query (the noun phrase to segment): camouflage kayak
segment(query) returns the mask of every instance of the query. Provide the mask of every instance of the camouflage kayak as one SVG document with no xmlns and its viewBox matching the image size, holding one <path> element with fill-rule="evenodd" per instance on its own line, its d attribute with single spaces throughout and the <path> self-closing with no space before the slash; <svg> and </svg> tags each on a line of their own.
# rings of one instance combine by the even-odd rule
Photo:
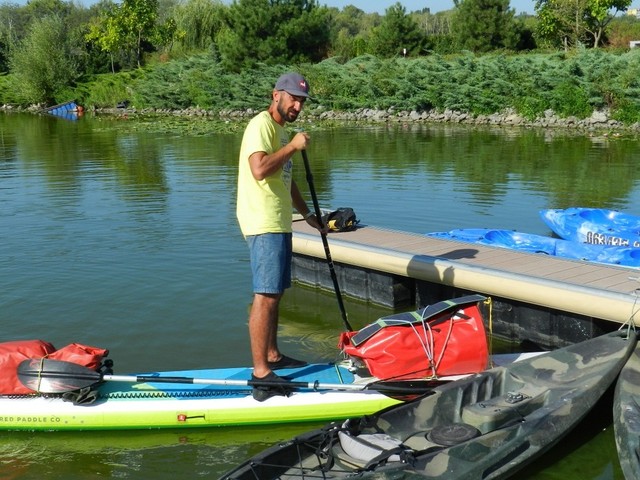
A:
<svg viewBox="0 0 640 480">
<path fill-rule="evenodd" d="M 368 478 L 490 479 L 506 478 L 551 448 L 578 424 L 613 383 L 636 345 L 636 337 L 628 338 L 625 332 L 618 331 L 505 366 L 499 367 L 435 388 L 432 394 L 411 402 L 390 407 L 375 414 L 333 423 L 267 449 L 221 477 L 225 480 L 263 480 Z"/>
<path fill-rule="evenodd" d="M 636 480 L 640 478 L 640 407 L 638 403 L 640 399 L 640 345 L 632 354 L 623 368 L 616 385 L 613 410 L 613 420 L 615 437 L 621 468 L 627 480 Z"/>
</svg>

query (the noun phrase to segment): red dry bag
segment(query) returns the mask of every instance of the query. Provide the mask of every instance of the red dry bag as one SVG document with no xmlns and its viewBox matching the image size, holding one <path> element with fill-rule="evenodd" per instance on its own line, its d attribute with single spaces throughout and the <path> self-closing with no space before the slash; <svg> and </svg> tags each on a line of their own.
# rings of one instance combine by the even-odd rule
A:
<svg viewBox="0 0 640 480">
<path fill-rule="evenodd" d="M 51 343 L 40 340 L 20 340 L 0 343 L 0 374 L 0 394 L 26 394 L 33 393 L 33 390 L 26 387 L 21 383 L 17 375 L 18 364 L 27 359 L 38 358 L 42 358 L 53 352 L 55 349 Z"/>
<path fill-rule="evenodd" d="M 66 361 L 84 366 L 93 370 L 98 370 L 102 363 L 103 358 L 108 356 L 108 350 L 102 348 L 84 345 L 77 343 L 72 343 L 50 354 L 47 358 L 54 360 Z"/>
<path fill-rule="evenodd" d="M 477 305 L 486 298 L 480 295 L 471 295 L 444 301 L 414 312 L 408 312 L 384 317 L 356 332 L 345 332 L 340 336 L 339 346 L 348 356 L 362 360 L 372 375 L 381 379 L 402 379 L 431 377 L 476 373 L 487 369 L 489 358 L 487 340 L 482 315 Z"/>
<path fill-rule="evenodd" d="M 22 340 L 0 343 L 0 390 L 0 395 L 12 395 L 31 394 L 35 391 L 24 386 L 18 377 L 17 373 L 18 367 L 24 360 L 45 358 L 75 363 L 97 371 L 101 367 L 102 359 L 108 355 L 108 350 L 75 343 L 66 346 L 58 350 L 50 343 L 42 340 Z"/>
</svg>

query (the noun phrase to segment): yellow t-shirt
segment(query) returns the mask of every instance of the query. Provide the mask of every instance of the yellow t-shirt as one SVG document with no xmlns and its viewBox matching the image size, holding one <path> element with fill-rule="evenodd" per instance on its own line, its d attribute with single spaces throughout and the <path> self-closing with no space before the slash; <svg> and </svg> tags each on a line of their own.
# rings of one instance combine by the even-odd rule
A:
<svg viewBox="0 0 640 480">
<path fill-rule="evenodd" d="M 249 123 L 245 130 L 240 150 L 236 213 L 243 236 L 267 233 L 287 233 L 292 231 L 292 217 L 293 209 L 291 195 L 292 167 L 293 163 L 291 159 L 279 170 L 272 175 L 262 180 L 256 180 L 251 173 L 249 158 L 252 154 L 257 152 L 274 153 L 289 142 L 288 135 L 285 129 L 273 120 L 268 111 L 264 111 L 254 117 Z"/>
</svg>

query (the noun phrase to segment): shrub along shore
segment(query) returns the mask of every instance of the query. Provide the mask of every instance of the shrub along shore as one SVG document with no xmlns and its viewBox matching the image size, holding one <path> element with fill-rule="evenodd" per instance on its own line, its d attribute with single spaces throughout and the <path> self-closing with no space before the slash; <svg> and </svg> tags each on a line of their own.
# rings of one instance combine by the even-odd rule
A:
<svg viewBox="0 0 640 480">
<path fill-rule="evenodd" d="M 335 57 L 319 63 L 292 66 L 262 65 L 251 71 L 229 72 L 210 56 L 202 54 L 122 73 L 101 75 L 77 86 L 57 100 L 61 102 L 73 99 L 90 113 L 124 115 L 128 118 L 163 117 L 168 124 L 171 118 L 218 120 L 229 128 L 239 125 L 268 105 L 273 82 L 283 71 L 297 70 L 308 78 L 313 98 L 304 109 L 301 120 L 319 123 L 411 123 L 444 122 L 474 125 L 512 126 L 573 129 L 577 131 L 614 131 L 640 132 L 640 48 L 618 53 L 597 50 L 509 55 L 497 54 L 480 56 L 469 53 L 448 57 L 432 55 L 426 57 L 381 59 L 368 55 L 342 62 Z M 0 95 L 0 102 L 10 104 L 5 95 Z M 27 110 L 43 111 L 38 106 Z M 128 108 L 114 108 L 125 104 Z M 14 109 L 6 104 L 5 110 Z"/>
<path fill-rule="evenodd" d="M 297 121 L 320 123 L 374 124 L 385 123 L 451 123 L 473 125 L 486 125 L 547 128 L 551 127 L 576 129 L 582 131 L 600 131 L 604 130 L 640 132 L 640 122 L 628 125 L 611 118 L 607 111 L 594 111 L 590 117 L 581 119 L 574 116 L 564 117 L 559 116 L 552 110 L 545 111 L 543 116 L 530 120 L 523 117 L 512 110 L 488 115 L 475 115 L 468 113 L 450 110 L 438 111 L 397 110 L 392 107 L 386 110 L 363 108 L 352 111 L 340 111 L 326 110 L 322 107 L 304 109 Z M 208 111 L 201 109 L 190 108 L 182 110 L 152 109 L 96 109 L 97 114 L 143 116 L 206 117 L 226 122 L 242 122 L 251 118 L 260 111 L 255 109 L 239 110 Z"/>
<path fill-rule="evenodd" d="M 511 110 L 487 115 L 477 115 L 451 110 L 409 111 L 390 108 L 386 110 L 363 108 L 348 112 L 327 110 L 321 107 L 304 109 L 297 122 L 297 126 L 305 123 L 320 126 L 355 125 L 450 123 L 473 126 L 517 127 L 566 129 L 581 133 L 640 134 L 640 122 L 628 125 L 611 118 L 607 111 L 594 111 L 590 117 L 582 119 L 573 116 L 561 117 L 551 110 L 545 111 L 543 116 L 530 120 L 523 117 Z M 196 108 L 181 109 L 93 108 L 85 113 L 89 115 L 125 118 L 136 122 L 141 130 L 171 131 L 180 130 L 189 130 L 193 134 L 203 134 L 214 131 L 240 130 L 259 110 L 252 109 L 212 111 Z M 44 113 L 43 108 L 38 105 L 22 108 L 4 104 L 0 110 L 7 112 L 30 112 L 38 114 Z M 183 123 L 194 120 L 207 121 L 186 129 Z"/>
</svg>

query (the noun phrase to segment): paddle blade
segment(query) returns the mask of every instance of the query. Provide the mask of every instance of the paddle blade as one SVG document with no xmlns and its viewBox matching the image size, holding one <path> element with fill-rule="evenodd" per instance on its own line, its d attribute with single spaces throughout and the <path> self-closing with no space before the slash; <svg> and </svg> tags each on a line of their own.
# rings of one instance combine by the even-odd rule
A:
<svg viewBox="0 0 640 480">
<path fill-rule="evenodd" d="M 386 380 L 373 382 L 367 385 L 367 390 L 374 390 L 396 400 L 405 401 L 410 401 L 420 397 L 431 395 L 436 387 L 447 382 L 438 380 L 417 379 L 415 380 L 406 380 L 390 381 Z"/>
<path fill-rule="evenodd" d="M 17 373 L 19 379 L 24 386 L 40 393 L 62 393 L 76 390 L 93 385 L 101 380 L 101 374 L 83 366 L 70 362 L 46 359 L 27 359 L 19 364 Z"/>
</svg>

